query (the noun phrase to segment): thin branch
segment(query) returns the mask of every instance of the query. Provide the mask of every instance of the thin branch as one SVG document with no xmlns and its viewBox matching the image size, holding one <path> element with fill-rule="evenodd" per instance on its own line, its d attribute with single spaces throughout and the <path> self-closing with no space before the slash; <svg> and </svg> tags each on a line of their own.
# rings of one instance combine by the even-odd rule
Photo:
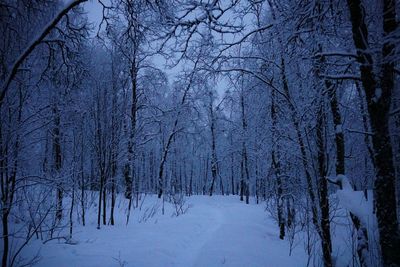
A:
<svg viewBox="0 0 400 267">
<path fill-rule="evenodd" d="M 42 31 L 21 54 L 17 59 L 13 65 L 12 64 L 11 70 L 8 75 L 3 84 L 0 95 L 0 108 L 2 104 L 11 83 L 14 79 L 17 73 L 19 68 L 22 64 L 35 49 L 38 45 L 42 43 L 42 42 L 56 26 L 64 16 L 66 16 L 69 11 L 80 4 L 89 0 L 74 0 L 69 3 L 61 10 L 59 12 L 49 23 Z"/>
</svg>

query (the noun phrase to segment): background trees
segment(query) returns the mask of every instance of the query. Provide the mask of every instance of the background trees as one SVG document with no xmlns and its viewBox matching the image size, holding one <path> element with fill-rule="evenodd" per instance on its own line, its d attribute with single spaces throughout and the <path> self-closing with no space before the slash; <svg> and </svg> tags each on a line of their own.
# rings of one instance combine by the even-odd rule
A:
<svg viewBox="0 0 400 267">
<path fill-rule="evenodd" d="M 116 1 L 99 2 L 104 14 L 96 36 L 89 38 L 89 28 L 79 0 L 65 6 L 60 1 L 6 1 L 0 5 L 1 20 L 0 67 L 1 92 L 0 99 L 0 161 L 3 253 L 2 266 L 16 265 L 21 249 L 9 247 L 10 237 L 22 248 L 31 238 L 72 240 L 74 222 L 85 224 L 86 208 L 97 204 L 97 226 L 120 223 L 115 219 L 114 210 L 118 193 L 126 196 L 127 220 L 144 194 L 157 194 L 165 200 L 182 201 L 184 194 L 236 194 L 248 204 L 253 196 L 258 203 L 265 203 L 277 222 L 280 238 L 290 240 L 296 232 L 307 232 L 307 250 L 313 259 L 321 258 L 324 266 L 335 266 L 337 248 L 332 233 L 338 224 L 335 195 L 336 185 L 328 185 L 329 180 L 341 186 L 338 175 L 346 175 L 356 190 L 365 190 L 365 199 L 371 198 L 367 191 L 373 189 L 380 245 L 372 243 L 377 235 L 352 212 L 352 227 L 365 230 L 364 236 L 370 236 L 366 249 L 359 244 L 358 265 L 377 264 L 376 251 L 380 249 L 383 266 L 395 266 L 400 262 L 395 250 L 399 246 L 398 209 L 398 167 L 399 149 L 398 66 L 399 40 L 396 13 L 399 5 L 394 1 L 274 1 Z M 321 245 L 321 251 L 309 244 L 314 236 Z M 22 231 L 27 238 L 17 238 L 15 231 Z M 64 229 L 68 223 L 70 229 L 67 236 Z M 24 228 L 14 227 L 23 222 Z"/>
</svg>

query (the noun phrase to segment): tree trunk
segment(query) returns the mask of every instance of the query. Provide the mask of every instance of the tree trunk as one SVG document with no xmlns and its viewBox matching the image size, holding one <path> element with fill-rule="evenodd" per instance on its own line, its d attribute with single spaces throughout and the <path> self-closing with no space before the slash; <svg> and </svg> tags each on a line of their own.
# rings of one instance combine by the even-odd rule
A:
<svg viewBox="0 0 400 267">
<path fill-rule="evenodd" d="M 282 183 L 280 169 L 280 165 L 278 159 L 277 159 L 275 151 L 272 151 L 272 158 L 273 164 L 275 171 L 276 180 L 277 192 L 277 213 L 278 217 L 279 233 L 279 238 L 283 240 L 285 235 L 285 222 L 283 208 L 283 201 L 282 197 L 283 193 Z"/>
<path fill-rule="evenodd" d="M 101 219 L 102 196 L 102 193 L 104 189 L 104 176 L 101 170 L 100 173 L 100 187 L 98 192 L 99 196 L 98 203 L 98 212 L 97 229 L 100 229 Z"/>
<path fill-rule="evenodd" d="M 277 115 L 276 98 L 275 93 L 273 90 L 271 93 L 271 110 L 272 132 L 273 137 L 272 144 L 272 150 L 271 154 L 272 160 L 272 164 L 274 171 L 276 179 L 277 207 L 277 211 L 279 230 L 279 238 L 283 240 L 285 235 L 285 223 L 283 209 L 283 200 L 282 198 L 283 192 L 281 174 L 280 162 L 277 156 L 278 151 L 277 150 L 279 139 L 278 141 L 277 126 Z"/>
<path fill-rule="evenodd" d="M 188 195 L 191 196 L 193 191 L 193 171 L 194 173 L 193 168 L 194 168 L 193 165 L 193 161 L 192 161 L 190 166 L 191 166 L 190 174 L 189 187 L 188 191 Z"/>
<path fill-rule="evenodd" d="M 332 267 L 332 259 L 331 255 L 332 249 L 330 229 L 329 203 L 327 181 L 326 147 L 325 136 L 325 111 L 323 107 L 324 103 L 321 104 L 321 109 L 318 113 L 317 122 L 317 137 L 318 161 L 319 183 L 319 197 L 321 213 L 320 223 L 321 227 L 321 238 L 324 266 L 327 267 Z"/>
<path fill-rule="evenodd" d="M 81 202 L 82 221 L 82 225 L 85 226 L 85 185 L 84 166 L 84 146 L 83 131 L 83 127 L 81 127 L 81 164 L 80 168 L 81 174 L 81 200 L 80 198 Z"/>
<path fill-rule="evenodd" d="M 246 204 L 249 204 L 250 186 L 250 181 L 248 165 L 248 158 L 247 153 L 246 146 L 244 143 L 244 152 L 243 150 L 244 163 L 246 176 L 245 185 L 246 192 L 245 190 L 246 198 Z"/>
<path fill-rule="evenodd" d="M 107 205 L 106 206 L 107 201 L 106 203 L 107 193 L 107 187 L 105 186 L 106 182 L 106 179 L 104 174 L 104 176 L 103 189 L 101 193 L 103 198 L 103 210 L 102 217 L 103 225 L 106 225 L 107 224 L 106 219 L 106 207 Z"/>
<path fill-rule="evenodd" d="M 244 164 L 243 155 L 241 158 L 241 169 L 240 167 L 241 172 L 240 187 L 240 201 L 243 201 L 244 200 L 243 195 L 244 197 L 244 185 L 245 187 L 244 182 Z"/>
<path fill-rule="evenodd" d="M 130 74 L 131 76 L 131 83 L 132 89 L 131 96 L 130 121 L 130 129 L 128 139 L 128 154 L 127 161 L 125 165 L 124 173 L 125 181 L 125 197 L 131 201 L 135 172 L 134 163 L 135 165 L 135 140 L 136 130 L 137 96 L 137 76 L 136 55 L 134 50 L 133 62 L 131 64 Z M 128 209 L 128 214 L 130 211 Z"/>
<path fill-rule="evenodd" d="M 246 199 L 246 204 L 249 204 L 249 188 L 250 184 L 249 177 L 248 163 L 247 150 L 245 139 L 246 138 L 245 136 L 247 132 L 247 123 L 245 115 L 245 108 L 243 86 L 243 81 L 242 84 L 240 99 L 241 113 L 242 125 L 242 158 L 241 169 L 242 167 L 241 176 L 241 183 L 240 200 L 243 201 L 243 196 L 245 193 Z"/>
<path fill-rule="evenodd" d="M 357 51 L 357 60 L 360 65 L 360 71 L 362 84 L 366 95 L 368 111 L 370 116 L 371 128 L 373 133 L 372 140 L 374 151 L 374 160 L 376 172 L 376 176 L 374 188 L 375 201 L 383 262 L 385 266 L 396 266 L 400 265 L 400 255 L 398 251 L 400 244 L 397 215 L 395 189 L 395 177 L 393 155 L 389 131 L 389 113 L 394 85 L 394 63 L 389 57 L 394 50 L 394 46 L 387 37 L 396 30 L 396 9 L 394 0 L 384 0 L 382 13 L 383 19 L 383 37 L 385 41 L 383 44 L 381 57 L 382 63 L 380 66 L 381 71 L 380 80 L 378 81 L 373 70 L 373 61 L 371 53 L 368 46 L 368 32 L 364 17 L 365 10 L 360 0 L 347 0 L 350 13 L 350 18 L 352 25 L 353 40 Z"/>
<path fill-rule="evenodd" d="M 72 239 L 73 229 L 73 212 L 75 201 L 75 185 L 74 183 L 72 190 L 71 205 L 69 215 L 70 226 L 69 231 L 69 239 Z"/>
<path fill-rule="evenodd" d="M 61 171 L 62 158 L 61 157 L 60 131 L 60 115 L 57 106 L 53 106 L 54 123 L 53 134 L 53 147 L 54 165 L 54 169 L 57 176 L 57 179 L 62 179 L 60 171 Z M 56 196 L 57 196 L 56 205 L 56 224 L 57 224 L 61 221 L 62 217 L 62 212 L 63 206 L 62 208 L 63 195 L 62 184 L 59 180 L 57 183 Z"/>
<path fill-rule="evenodd" d="M 111 206 L 110 217 L 110 221 L 111 225 L 114 225 L 114 214 L 116 198 L 116 185 L 114 176 L 112 177 L 111 186 Z"/>
<path fill-rule="evenodd" d="M 2 229 L 3 247 L 2 263 L 2 267 L 7 267 L 8 260 L 9 246 L 9 241 L 8 222 L 8 217 L 9 213 L 3 207 L 2 220 L 2 225 L 3 225 Z"/>
<path fill-rule="evenodd" d="M 209 97 L 209 110 L 210 122 L 211 142 L 211 166 L 212 180 L 209 195 L 212 196 L 214 189 L 215 182 L 217 178 L 218 174 L 218 166 L 216 150 L 216 142 L 215 123 L 215 119 L 213 105 L 212 106 L 213 97 L 212 93 L 210 90 Z"/>
<path fill-rule="evenodd" d="M 231 185 L 232 195 L 235 195 L 235 190 L 234 173 L 234 168 L 233 170 L 234 164 L 234 155 L 233 151 L 232 150 L 231 152 Z M 231 143 L 230 146 L 231 144 L 231 149 L 233 150 L 233 140 L 232 140 L 233 138 L 231 133 L 230 138 Z"/>
<path fill-rule="evenodd" d="M 343 131 L 342 122 L 336 90 L 336 86 L 332 85 L 330 82 L 326 81 L 325 83 L 328 90 L 331 110 L 332 113 L 335 130 L 336 157 L 336 175 L 345 175 L 345 150 L 344 135 Z"/>
</svg>

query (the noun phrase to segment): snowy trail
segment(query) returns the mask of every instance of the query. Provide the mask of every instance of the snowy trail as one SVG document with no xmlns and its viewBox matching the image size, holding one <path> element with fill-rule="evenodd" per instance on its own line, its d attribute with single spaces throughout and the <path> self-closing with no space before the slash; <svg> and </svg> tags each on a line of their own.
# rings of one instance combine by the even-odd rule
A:
<svg viewBox="0 0 400 267">
<path fill-rule="evenodd" d="M 128 225 L 105 226 L 100 230 L 95 229 L 95 222 L 85 227 L 77 227 L 74 239 L 78 241 L 78 245 L 68 245 L 63 243 L 51 242 L 44 245 L 38 241 L 32 243 L 25 252 L 25 258 L 34 255 L 40 250 L 42 259 L 37 266 L 55 267 L 72 266 L 99 267 L 105 266 L 160 267 L 210 267 L 219 266 L 246 267 L 305 266 L 306 258 L 300 245 L 289 258 L 289 243 L 277 239 L 278 230 L 275 224 L 268 216 L 264 210 L 264 205 L 248 204 L 238 201 L 237 197 L 207 196 L 195 196 L 187 199 L 191 207 L 186 214 L 178 217 L 171 217 L 173 207 L 166 205 L 166 215 L 158 214 L 145 223 L 138 223 L 141 216 L 139 210 L 134 211 L 132 222 Z M 124 212 L 122 206 L 116 220 L 120 222 L 124 220 Z M 153 198 L 148 200 L 148 205 L 153 205 L 157 200 Z"/>
<path fill-rule="evenodd" d="M 194 265 L 199 257 L 200 252 L 205 248 L 208 243 L 210 243 L 216 233 L 220 231 L 224 218 L 223 213 L 218 209 L 209 205 L 208 208 L 203 210 L 207 211 L 200 214 L 199 221 L 205 222 L 210 221 L 202 226 L 203 230 L 204 231 L 200 232 L 196 239 L 192 240 L 191 244 L 188 244 L 188 247 L 180 254 L 175 262 L 176 266 L 185 266 L 190 267 Z"/>
<path fill-rule="evenodd" d="M 196 240 L 197 245 L 193 247 L 198 250 L 194 252 L 187 251 L 191 256 L 189 261 L 182 265 L 178 264 L 175 266 L 190 266 L 195 267 L 212 266 L 251 266 L 255 267 L 260 266 L 302 266 L 298 264 L 304 261 L 304 255 L 295 253 L 292 257 L 288 257 L 288 244 L 284 241 L 277 239 L 277 229 L 275 224 L 267 218 L 265 213 L 262 209 L 262 205 L 247 205 L 242 202 L 233 202 L 222 199 L 219 201 L 206 201 L 200 205 L 199 209 L 207 209 L 217 218 L 216 222 L 206 234 L 206 238 L 202 241 Z M 199 218 L 199 220 L 206 221 L 208 218 Z"/>
</svg>

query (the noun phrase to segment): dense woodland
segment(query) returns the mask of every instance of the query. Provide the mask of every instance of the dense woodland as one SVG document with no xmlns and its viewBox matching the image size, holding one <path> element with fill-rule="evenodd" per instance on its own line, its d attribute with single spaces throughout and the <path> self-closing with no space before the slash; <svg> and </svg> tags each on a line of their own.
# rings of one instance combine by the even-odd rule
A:
<svg viewBox="0 0 400 267">
<path fill-rule="evenodd" d="M 237 195 L 245 206 L 250 200 L 264 205 L 276 219 L 276 233 L 282 239 L 290 239 L 299 229 L 310 232 L 321 252 L 309 257 L 319 257 L 322 267 L 334 266 L 331 232 L 336 205 L 334 194 L 350 183 L 353 191 L 364 191 L 366 199 L 373 196 L 377 227 L 375 232 L 352 210 L 347 210 L 356 243 L 354 266 L 400 266 L 400 196 L 400 33 L 399 24 L 400 4 L 395 0 L 259 0 L 193 0 L 94 0 L 103 12 L 97 23 L 88 22 L 84 0 L 1 0 L 0 5 L 0 151 L 2 246 L 2 267 L 27 264 L 21 258 L 24 246 L 34 239 L 72 238 L 75 224 L 85 225 L 88 206 L 97 205 L 97 228 L 103 231 L 103 225 L 127 224 L 144 194 L 155 194 L 164 201 L 179 203 L 191 195 Z M 114 217 L 115 200 L 119 194 L 125 196 L 126 221 L 116 221 Z M 373 245 L 373 235 L 379 238 Z"/>
</svg>

